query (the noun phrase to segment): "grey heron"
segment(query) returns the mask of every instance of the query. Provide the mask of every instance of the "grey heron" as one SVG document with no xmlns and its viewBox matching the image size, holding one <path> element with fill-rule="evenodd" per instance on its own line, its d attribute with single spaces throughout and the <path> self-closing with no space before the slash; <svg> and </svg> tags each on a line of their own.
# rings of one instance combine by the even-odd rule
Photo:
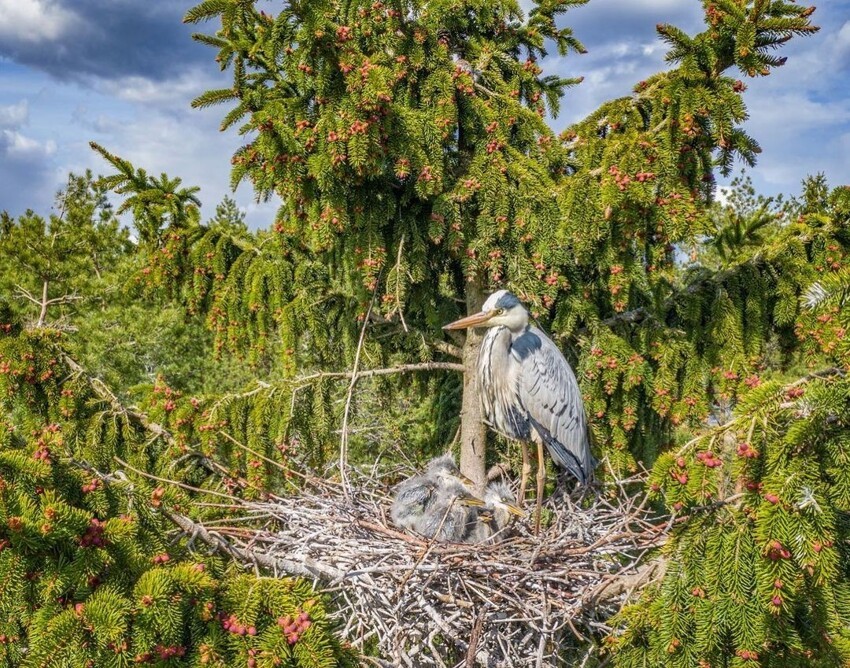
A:
<svg viewBox="0 0 850 668">
<path fill-rule="evenodd" d="M 464 541 L 470 543 L 494 542 L 501 539 L 500 532 L 510 525 L 513 517 L 525 515 L 513 502 L 514 496 L 509 487 L 504 482 L 493 482 L 486 488 L 484 496 L 485 507 L 473 513 L 473 520 Z"/>
<path fill-rule="evenodd" d="M 489 295 L 480 312 L 444 326 L 447 331 L 479 327 L 489 328 L 479 350 L 477 370 L 484 421 L 497 432 L 521 443 L 523 461 L 519 500 L 523 500 L 530 467 L 527 442 L 535 442 L 538 452 L 536 532 L 539 528 L 545 477 L 544 448 L 548 450 L 557 465 L 568 472 L 584 485 L 591 476 L 592 463 L 587 422 L 581 394 L 575 375 L 560 350 L 543 331 L 529 323 L 529 314 L 516 296 L 504 289 Z"/>
<path fill-rule="evenodd" d="M 471 523 L 474 509 L 485 506 L 483 501 L 471 495 L 467 489 L 459 482 L 438 486 L 434 493 L 430 502 L 417 522 L 414 529 L 423 536 L 441 541 L 462 542 L 467 534 Z"/>
<path fill-rule="evenodd" d="M 395 496 L 390 513 L 392 521 L 399 527 L 418 531 L 420 523 L 431 507 L 442 503 L 449 497 L 441 490 L 454 489 L 459 485 L 465 491 L 464 485 L 472 485 L 472 481 L 461 474 L 453 458 L 448 454 L 432 459 L 429 463 L 424 474 L 412 477 L 397 485 Z"/>
</svg>

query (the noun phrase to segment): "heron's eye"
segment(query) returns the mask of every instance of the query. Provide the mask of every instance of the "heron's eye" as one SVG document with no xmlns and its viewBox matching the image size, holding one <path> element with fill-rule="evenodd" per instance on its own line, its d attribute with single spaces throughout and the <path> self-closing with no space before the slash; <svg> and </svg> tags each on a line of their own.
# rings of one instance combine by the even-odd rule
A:
<svg viewBox="0 0 850 668">
<path fill-rule="evenodd" d="M 500 315 L 504 313 L 504 309 L 500 308 L 496 308 L 494 312 L 495 315 Z"/>
</svg>

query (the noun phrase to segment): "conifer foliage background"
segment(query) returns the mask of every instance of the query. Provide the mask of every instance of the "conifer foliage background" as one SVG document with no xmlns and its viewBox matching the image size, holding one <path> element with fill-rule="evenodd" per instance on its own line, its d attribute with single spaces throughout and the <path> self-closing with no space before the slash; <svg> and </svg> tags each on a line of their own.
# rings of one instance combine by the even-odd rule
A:
<svg viewBox="0 0 850 668">
<path fill-rule="evenodd" d="M 339 461 L 386 465 L 421 460 L 458 442 L 466 470 L 479 479 L 485 465 L 516 454 L 479 428 L 475 387 L 458 373 L 474 361 L 475 339 L 443 339 L 441 324 L 479 307 L 484 293 L 505 285 L 521 296 L 578 370 L 605 479 L 651 468 L 646 490 L 675 527 L 660 555 L 665 573 L 615 618 L 602 650 L 618 666 L 841 666 L 850 661 L 848 568 L 850 308 L 850 190 L 808 177 L 798 198 L 767 200 L 738 180 L 727 205 L 714 204 L 716 173 L 730 174 L 736 160 L 752 166 L 760 148 L 744 131 L 746 78 L 769 75 L 785 61 L 776 51 L 789 39 L 814 33 L 811 7 L 773 0 L 705 0 L 705 29 L 695 36 L 661 24 L 671 66 L 556 136 L 548 124 L 574 80 L 546 76 L 539 63 L 550 47 L 572 56 L 585 51 L 562 17 L 582 0 L 539 0 L 525 17 L 514 0 L 283 2 L 270 14 L 251 0 L 207 0 L 187 11 L 186 22 L 212 24 L 215 34 L 198 34 L 233 77 L 232 87 L 203 94 L 194 106 L 226 105 L 221 128 L 237 127 L 247 141 L 232 158 L 234 184 L 248 180 L 261 198 L 276 193 L 284 203 L 270 228 L 252 233 L 226 198 L 205 222 L 197 191 L 166 175 L 155 177 L 95 144 L 113 172 L 104 179 L 73 175 L 49 221 L 32 214 L 0 220 L 2 309 L 0 347 L 0 656 L 6 665 L 336 665 L 354 660 L 334 636 L 323 601 L 306 582 L 252 575 L 206 554 L 173 527 L 169 513 L 226 522 L 220 495 L 295 494 L 303 472 L 340 476 Z M 131 215 L 139 243 L 120 229 L 115 213 Z M 117 213 L 104 196 L 110 189 L 122 197 Z"/>
</svg>

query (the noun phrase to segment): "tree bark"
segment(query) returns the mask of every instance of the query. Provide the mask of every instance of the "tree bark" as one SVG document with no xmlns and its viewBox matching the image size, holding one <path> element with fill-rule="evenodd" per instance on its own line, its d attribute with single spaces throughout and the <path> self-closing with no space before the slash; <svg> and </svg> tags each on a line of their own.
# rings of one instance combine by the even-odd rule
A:
<svg viewBox="0 0 850 668">
<path fill-rule="evenodd" d="M 49 303 L 48 298 L 48 281 L 44 279 L 42 293 L 41 308 L 39 318 L 36 327 L 39 328 L 43 327 L 46 319 L 47 311 Z"/>
<path fill-rule="evenodd" d="M 461 414 L 461 433 L 460 468 L 462 473 L 474 481 L 477 493 L 482 494 L 487 481 L 486 468 L 486 428 L 482 418 L 477 370 L 477 358 L 482 335 L 473 328 L 466 331 L 466 338 L 463 348 L 464 381 Z M 466 293 L 467 313 L 471 315 L 480 311 L 484 300 L 480 283 L 477 277 L 467 281 Z"/>
</svg>

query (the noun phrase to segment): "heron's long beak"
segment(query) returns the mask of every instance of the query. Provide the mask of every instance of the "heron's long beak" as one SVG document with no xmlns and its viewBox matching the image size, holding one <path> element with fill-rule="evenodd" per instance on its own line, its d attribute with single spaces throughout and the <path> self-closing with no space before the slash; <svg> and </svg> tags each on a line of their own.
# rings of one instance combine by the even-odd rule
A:
<svg viewBox="0 0 850 668">
<path fill-rule="evenodd" d="M 511 514 L 520 517 L 524 517 L 525 515 L 524 511 L 520 508 L 514 504 L 510 503 L 503 502 L 501 505 Z"/>
<path fill-rule="evenodd" d="M 482 311 L 482 312 L 460 319 L 448 324 L 443 327 L 444 330 L 456 330 L 465 329 L 483 324 L 493 317 L 493 312 L 489 311 Z"/>
<path fill-rule="evenodd" d="M 474 487 L 475 485 L 474 481 L 466 476 L 458 472 L 457 478 L 462 482 L 464 486 L 469 487 Z"/>
<path fill-rule="evenodd" d="M 484 501 L 476 497 L 469 495 L 458 497 L 458 502 L 462 505 L 472 507 L 483 507 L 486 505 Z"/>
</svg>

